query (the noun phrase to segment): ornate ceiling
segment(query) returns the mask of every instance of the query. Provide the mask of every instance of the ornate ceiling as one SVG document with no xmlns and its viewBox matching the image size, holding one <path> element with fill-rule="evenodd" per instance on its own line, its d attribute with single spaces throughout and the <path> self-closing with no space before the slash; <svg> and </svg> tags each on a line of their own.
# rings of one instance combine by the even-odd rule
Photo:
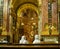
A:
<svg viewBox="0 0 60 49">
<path fill-rule="evenodd" d="M 38 6 L 38 0 L 12 0 L 12 4 L 15 11 L 20 5 L 21 5 L 25 3 L 29 2 Z M 60 0 L 58 0 L 58 6 L 59 4 L 58 8 L 60 9 Z"/>
<path fill-rule="evenodd" d="M 13 9 L 14 7 L 15 11 L 18 7 L 21 7 L 19 6 L 25 3 L 31 3 L 37 6 L 38 6 L 38 0 L 12 0 Z"/>
</svg>

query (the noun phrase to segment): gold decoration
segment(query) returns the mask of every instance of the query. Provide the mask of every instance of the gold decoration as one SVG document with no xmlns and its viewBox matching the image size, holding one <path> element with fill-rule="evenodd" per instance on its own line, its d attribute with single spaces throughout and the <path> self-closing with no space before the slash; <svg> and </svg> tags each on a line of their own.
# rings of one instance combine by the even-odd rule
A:
<svg viewBox="0 0 60 49">
<path fill-rule="evenodd" d="M 19 18 L 22 10 L 30 8 L 31 9 L 35 10 L 39 16 L 39 10 L 37 10 L 38 8 L 32 4 L 25 4 L 23 5 L 19 8 L 17 12 L 17 15 Z"/>
<path fill-rule="evenodd" d="M 2 35 L 7 35 L 7 33 L 6 28 L 3 27 L 2 31 Z"/>
</svg>

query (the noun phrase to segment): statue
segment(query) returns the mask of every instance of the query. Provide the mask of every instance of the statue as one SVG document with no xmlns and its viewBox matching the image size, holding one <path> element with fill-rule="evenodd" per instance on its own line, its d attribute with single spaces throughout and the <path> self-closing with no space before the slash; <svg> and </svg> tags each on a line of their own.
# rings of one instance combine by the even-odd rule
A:
<svg viewBox="0 0 60 49">
<path fill-rule="evenodd" d="M 25 36 L 22 36 L 20 42 L 19 40 L 19 44 L 28 44 L 28 41 L 27 41 Z"/>
<path fill-rule="evenodd" d="M 51 36 L 52 32 L 56 31 L 56 28 L 52 25 L 50 25 L 49 28 L 49 33 Z"/>
<path fill-rule="evenodd" d="M 40 40 L 38 35 L 35 35 L 35 40 L 34 38 L 33 44 L 40 44 Z"/>
<path fill-rule="evenodd" d="M 1 39 L 0 43 L 7 43 L 9 42 L 5 39 Z"/>
</svg>

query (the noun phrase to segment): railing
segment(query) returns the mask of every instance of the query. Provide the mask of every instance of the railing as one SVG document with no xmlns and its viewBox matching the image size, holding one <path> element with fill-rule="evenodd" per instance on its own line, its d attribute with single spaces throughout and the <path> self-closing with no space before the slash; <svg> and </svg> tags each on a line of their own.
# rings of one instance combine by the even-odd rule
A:
<svg viewBox="0 0 60 49">
<path fill-rule="evenodd" d="M 24 48 L 39 48 L 43 47 L 41 48 L 48 47 L 60 47 L 60 44 L 3 44 L 1 45 L 0 46 L 1 47 L 14 47 L 19 48 L 17 47 Z"/>
</svg>

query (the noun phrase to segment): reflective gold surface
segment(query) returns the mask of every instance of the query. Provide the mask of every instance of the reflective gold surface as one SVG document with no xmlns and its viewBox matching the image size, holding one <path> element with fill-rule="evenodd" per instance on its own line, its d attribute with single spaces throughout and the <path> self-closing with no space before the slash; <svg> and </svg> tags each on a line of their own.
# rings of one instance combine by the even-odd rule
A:
<svg viewBox="0 0 60 49">
<path fill-rule="evenodd" d="M 57 1 L 56 0 L 51 4 L 53 4 L 52 9 L 53 7 L 52 14 L 52 20 L 51 18 L 52 22 L 52 26 L 51 29 L 52 27 L 51 31 L 52 29 L 51 34 L 49 32 L 49 27 L 48 18 L 49 20 L 48 15 L 48 0 L 23 0 L 25 1 L 21 0 L 16 1 L 18 0 L 10 0 L 8 5 L 8 0 L 4 0 L 3 15 L 3 26 L 0 27 L 0 30 L 2 27 L 2 33 L 0 36 L 2 36 L 2 35 L 5 36 L 5 35 L 8 36 L 9 34 L 10 39 L 9 37 L 10 41 L 8 42 L 15 43 L 19 43 L 19 39 L 20 40 L 22 35 L 25 35 L 27 39 L 30 43 L 32 43 L 34 39 L 34 35 L 37 34 L 40 36 L 41 34 L 41 38 L 43 34 L 43 36 L 47 35 L 49 36 L 52 35 L 52 36 L 57 35 L 59 35 L 58 28 L 57 30 L 58 26 L 59 22 L 58 24 L 58 19 L 57 14 L 58 16 L 57 9 Z M 45 24 L 45 23 L 47 23 L 46 27 Z M 55 37 L 59 37 L 57 36 L 55 36 Z M 60 3 L 59 1 L 58 3 Z"/>
</svg>

